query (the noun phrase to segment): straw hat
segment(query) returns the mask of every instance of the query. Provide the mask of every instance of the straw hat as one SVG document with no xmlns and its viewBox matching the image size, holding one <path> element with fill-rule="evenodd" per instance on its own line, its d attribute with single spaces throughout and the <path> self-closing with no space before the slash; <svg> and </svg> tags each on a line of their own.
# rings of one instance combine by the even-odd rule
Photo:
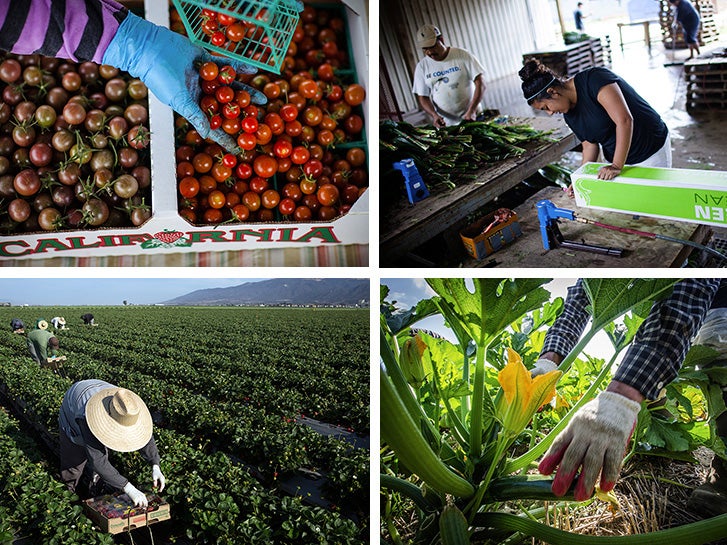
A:
<svg viewBox="0 0 727 545">
<path fill-rule="evenodd" d="M 134 392 L 121 388 L 107 388 L 96 393 L 88 400 L 85 410 L 86 420 L 91 431 L 102 444 L 115 451 L 122 452 L 132 452 L 140 449 L 148 443 L 152 435 L 152 419 L 150 413 L 143 400 Z"/>
<path fill-rule="evenodd" d="M 38 329 L 43 330 L 47 330 L 48 328 L 48 323 L 47 321 L 43 319 L 39 319 L 36 325 Z"/>
</svg>

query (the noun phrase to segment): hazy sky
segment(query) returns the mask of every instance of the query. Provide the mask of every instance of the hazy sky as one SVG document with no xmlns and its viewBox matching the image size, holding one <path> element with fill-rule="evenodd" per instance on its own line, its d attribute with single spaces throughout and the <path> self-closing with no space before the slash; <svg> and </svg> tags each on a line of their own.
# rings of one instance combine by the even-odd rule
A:
<svg viewBox="0 0 727 545">
<path fill-rule="evenodd" d="M 201 289 L 234 286 L 249 282 L 256 282 L 264 279 L 236 278 L 111 278 L 107 279 L 91 278 L 26 278 L 22 279 L 0 279 L 0 301 L 20 305 L 26 304 L 31 305 L 59 306 L 72 305 L 122 305 L 125 299 L 130 304 L 150 304 L 159 303 Z"/>
</svg>

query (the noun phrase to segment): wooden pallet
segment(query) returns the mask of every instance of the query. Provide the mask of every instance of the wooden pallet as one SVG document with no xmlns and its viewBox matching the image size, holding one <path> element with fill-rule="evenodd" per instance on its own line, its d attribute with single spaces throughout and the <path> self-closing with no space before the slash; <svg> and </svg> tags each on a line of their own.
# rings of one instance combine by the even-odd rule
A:
<svg viewBox="0 0 727 545">
<path fill-rule="evenodd" d="M 724 109 L 727 104 L 727 57 L 725 52 L 708 58 L 698 58 L 687 61 L 684 66 L 684 76 L 687 83 L 687 97 L 686 101 L 687 111 L 699 109 Z"/>
<path fill-rule="evenodd" d="M 565 46 L 563 49 L 548 51 L 537 51 L 524 54 L 523 61 L 530 58 L 536 58 L 560 77 L 571 77 L 583 70 L 596 66 L 611 66 L 611 58 L 610 37 L 605 37 L 605 39 L 593 38 Z"/>
</svg>

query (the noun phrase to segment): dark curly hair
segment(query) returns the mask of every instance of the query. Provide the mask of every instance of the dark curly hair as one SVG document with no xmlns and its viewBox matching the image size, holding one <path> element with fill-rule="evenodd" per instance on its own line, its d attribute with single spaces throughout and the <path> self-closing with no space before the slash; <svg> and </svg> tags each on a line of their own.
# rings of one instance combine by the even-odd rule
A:
<svg viewBox="0 0 727 545">
<path fill-rule="evenodd" d="M 547 90 L 549 87 L 563 87 L 563 82 L 552 70 L 536 59 L 530 58 L 525 61 L 523 68 L 517 73 L 523 82 L 521 86 L 525 100 L 531 105 L 533 101 L 551 97 Z"/>
</svg>

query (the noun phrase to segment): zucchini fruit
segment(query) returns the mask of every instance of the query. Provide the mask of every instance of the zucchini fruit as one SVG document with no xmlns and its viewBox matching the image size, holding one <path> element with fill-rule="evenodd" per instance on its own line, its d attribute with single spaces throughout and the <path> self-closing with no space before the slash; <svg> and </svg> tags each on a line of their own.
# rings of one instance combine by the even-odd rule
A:
<svg viewBox="0 0 727 545">
<path fill-rule="evenodd" d="M 440 536 L 442 545 L 470 545 L 470 540 L 467 521 L 462 512 L 454 504 L 449 504 L 445 506 L 439 519 Z"/>
<path fill-rule="evenodd" d="M 412 472 L 418 476 L 430 486 L 439 492 L 451 494 L 457 497 L 468 498 L 474 494 L 475 490 L 472 484 L 446 466 L 429 445 L 422 434 L 420 428 L 411 417 L 386 374 L 381 369 L 380 374 L 380 409 L 381 437 L 396 453 L 400 461 Z"/>
</svg>

